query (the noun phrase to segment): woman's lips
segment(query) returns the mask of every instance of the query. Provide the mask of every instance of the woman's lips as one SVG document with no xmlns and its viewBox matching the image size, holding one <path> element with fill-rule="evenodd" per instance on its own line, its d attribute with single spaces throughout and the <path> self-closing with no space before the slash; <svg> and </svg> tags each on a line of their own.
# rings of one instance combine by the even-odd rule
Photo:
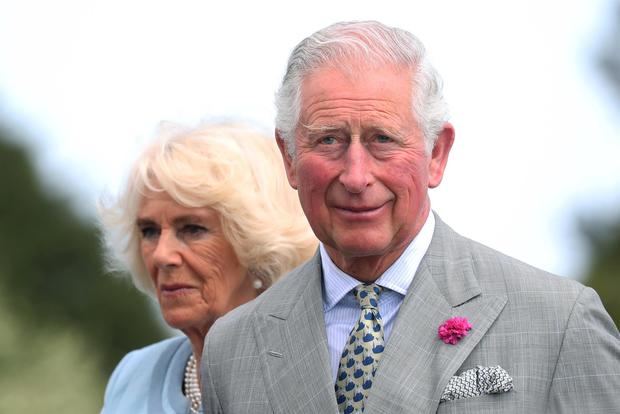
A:
<svg viewBox="0 0 620 414">
<path fill-rule="evenodd" d="M 186 295 L 196 290 L 196 288 L 190 285 L 180 284 L 165 284 L 160 287 L 160 291 L 163 297 L 176 297 Z"/>
</svg>

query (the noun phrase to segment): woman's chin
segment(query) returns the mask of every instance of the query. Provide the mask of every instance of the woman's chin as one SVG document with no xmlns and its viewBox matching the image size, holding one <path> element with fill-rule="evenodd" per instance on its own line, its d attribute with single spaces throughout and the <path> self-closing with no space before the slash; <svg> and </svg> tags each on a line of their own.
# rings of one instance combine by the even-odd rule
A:
<svg viewBox="0 0 620 414">
<path fill-rule="evenodd" d="M 207 323 L 206 315 L 204 312 L 200 313 L 194 312 L 188 309 L 174 309 L 172 310 L 162 309 L 162 312 L 164 319 L 169 326 L 175 329 L 184 330 L 182 331 L 196 329 L 202 330 Z"/>
</svg>

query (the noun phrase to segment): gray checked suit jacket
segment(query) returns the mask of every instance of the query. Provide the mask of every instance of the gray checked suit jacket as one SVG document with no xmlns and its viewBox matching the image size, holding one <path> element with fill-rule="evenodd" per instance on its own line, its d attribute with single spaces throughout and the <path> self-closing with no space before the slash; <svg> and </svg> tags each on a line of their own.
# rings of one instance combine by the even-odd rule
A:
<svg viewBox="0 0 620 414">
<path fill-rule="evenodd" d="M 593 290 L 573 281 L 548 274 L 458 235 L 437 217 L 434 235 L 428 251 L 422 261 L 400 309 L 365 406 L 366 414 L 431 413 L 620 413 L 620 341 L 618 331 Z M 323 313 L 321 264 L 318 255 L 289 274 L 255 300 L 231 312 L 216 322 L 206 337 L 201 367 L 203 400 L 206 413 L 322 413 L 334 414 L 338 412 L 328 357 Z M 500 365 L 513 378 L 514 388 L 509 392 L 441 402 L 441 395 L 451 377 L 471 368 Z M 447 345 L 438 339 L 437 329 L 447 318 L 465 316 L 474 327 L 457 345 Z"/>
</svg>

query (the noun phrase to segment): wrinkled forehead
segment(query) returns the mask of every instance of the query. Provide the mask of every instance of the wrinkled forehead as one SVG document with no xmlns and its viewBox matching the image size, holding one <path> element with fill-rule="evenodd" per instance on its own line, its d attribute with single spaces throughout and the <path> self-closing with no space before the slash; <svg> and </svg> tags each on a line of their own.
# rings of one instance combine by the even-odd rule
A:
<svg viewBox="0 0 620 414">
<path fill-rule="evenodd" d="M 399 65 L 391 65 L 380 67 L 370 67 L 363 62 L 353 61 L 348 61 L 341 65 L 331 65 L 320 68 L 307 75 L 302 81 L 300 90 L 301 118 L 304 119 L 308 113 L 325 106 L 329 109 L 330 103 L 340 104 L 346 107 L 358 107 L 362 109 L 367 106 L 380 105 L 377 109 L 394 110 L 393 106 L 399 107 L 404 106 L 410 111 L 412 93 L 413 75 L 407 66 Z"/>
<path fill-rule="evenodd" d="M 382 68 L 393 68 L 396 70 L 407 70 L 410 74 L 414 72 L 416 65 L 409 61 L 393 58 L 389 58 L 371 51 L 353 50 L 348 49 L 340 53 L 322 57 L 314 62 L 311 66 L 307 67 L 302 76 L 302 81 L 309 76 L 311 76 L 319 71 L 335 69 L 341 72 L 351 79 L 356 79 L 364 75 Z"/>
</svg>

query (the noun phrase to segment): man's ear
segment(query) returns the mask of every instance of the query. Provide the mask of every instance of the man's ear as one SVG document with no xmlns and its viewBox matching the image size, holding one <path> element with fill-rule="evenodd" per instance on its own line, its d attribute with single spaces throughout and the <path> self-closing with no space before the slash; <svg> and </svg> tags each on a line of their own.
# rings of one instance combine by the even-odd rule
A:
<svg viewBox="0 0 620 414">
<path fill-rule="evenodd" d="M 446 122 L 438 136 L 432 151 L 429 167 L 429 188 L 435 188 L 441 183 L 445 169 L 447 164 L 450 151 L 454 142 L 455 133 L 454 128 L 451 123 Z"/>
<path fill-rule="evenodd" d="M 296 172 L 293 159 L 288 150 L 286 142 L 281 136 L 280 131 L 276 129 L 275 134 L 276 141 L 282 157 L 285 169 L 289 183 L 292 188 L 297 189 L 297 181 Z"/>
</svg>

